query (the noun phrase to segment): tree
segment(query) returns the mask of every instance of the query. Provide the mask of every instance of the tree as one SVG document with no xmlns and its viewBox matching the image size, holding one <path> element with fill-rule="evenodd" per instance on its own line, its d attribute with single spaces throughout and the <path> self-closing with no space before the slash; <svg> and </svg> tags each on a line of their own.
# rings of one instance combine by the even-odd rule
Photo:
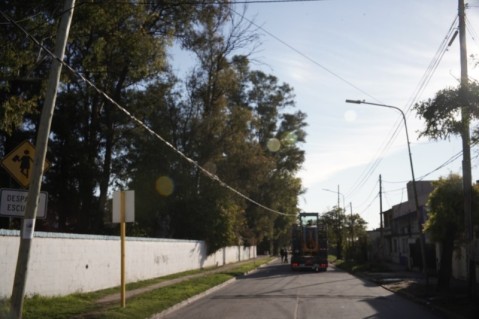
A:
<svg viewBox="0 0 479 319">
<path fill-rule="evenodd" d="M 434 98 L 423 102 L 417 103 L 414 108 L 418 114 L 418 116 L 426 121 L 426 127 L 420 134 L 436 140 L 449 138 L 454 135 L 460 135 L 462 131 L 462 123 L 460 113 L 462 107 L 468 107 L 470 113 L 473 118 L 479 118 L 479 87 L 478 82 L 470 82 L 466 88 L 451 88 L 438 91 Z M 476 140 L 478 134 L 476 130 Z"/>
<path fill-rule="evenodd" d="M 349 226 L 347 223 L 346 214 L 345 216 L 344 210 L 339 207 L 334 207 L 331 211 L 326 212 L 321 215 L 321 221 L 328 226 L 328 238 L 331 242 L 335 242 L 336 250 L 336 256 L 339 260 L 343 258 L 343 252 L 345 239 L 347 234 L 347 230 Z"/>
<path fill-rule="evenodd" d="M 2 63 L 0 70 L 0 123 L 0 136 L 10 136 L 23 125 L 28 117 L 37 114 L 39 110 L 39 105 L 44 88 L 49 64 L 47 55 L 29 39 L 22 34 L 14 25 L 4 21 L 1 25 L 0 40 L 2 47 L 0 51 L 0 59 Z M 34 6 L 23 1 L 9 1 L 0 3 L 0 10 L 23 27 L 28 30 L 45 44 L 51 44 L 51 40 L 48 35 L 55 29 L 55 25 L 48 18 L 58 13 L 62 6 L 49 3 L 51 1 L 37 1 Z M 38 15 L 38 11 L 43 11 L 42 15 Z"/>
<path fill-rule="evenodd" d="M 446 178 L 441 178 L 437 181 L 433 182 L 434 190 L 430 195 L 428 201 L 429 210 L 427 219 L 424 225 L 425 231 L 430 233 L 433 239 L 441 244 L 441 256 L 439 269 L 438 286 L 438 290 L 448 290 L 450 281 L 452 274 L 452 261 L 455 242 L 463 239 L 464 227 L 464 216 L 463 212 L 464 202 L 462 199 L 463 189 L 462 179 L 459 175 L 451 174 Z M 474 203 L 478 203 L 479 195 L 479 190 L 476 186 L 473 190 Z M 477 217 L 477 205 L 476 208 L 475 214 Z"/>
<path fill-rule="evenodd" d="M 358 214 L 345 214 L 345 225 L 346 237 L 348 240 L 348 244 L 346 248 L 346 257 L 352 259 L 359 260 L 364 259 L 364 248 L 361 243 L 363 238 L 367 237 L 366 228 L 367 222 Z"/>
<path fill-rule="evenodd" d="M 470 82 L 464 78 L 460 85 L 457 89 L 451 89 L 443 90 L 437 93 L 434 99 L 424 102 L 416 104 L 415 108 L 420 116 L 426 120 L 426 128 L 422 134 L 430 137 L 434 139 L 443 139 L 448 138 L 453 135 L 460 135 L 462 140 L 463 152 L 463 197 L 464 203 L 463 207 L 468 226 L 466 231 L 468 243 L 471 244 L 474 236 L 473 234 L 472 205 L 472 186 L 471 167 L 470 150 L 471 146 L 470 129 L 470 124 L 472 120 L 478 118 L 479 94 L 479 87 L 477 82 Z M 468 263 L 467 267 L 468 271 L 469 293 L 473 296 L 475 288 L 476 273 L 473 259 L 467 251 L 468 259 Z M 477 140 L 478 134 L 476 129 L 474 138 Z"/>
<path fill-rule="evenodd" d="M 49 194 L 50 215 L 58 219 L 59 230 L 102 234 L 111 230 L 105 225 L 108 194 L 115 189 L 129 187 L 136 190 L 137 222 L 133 227 L 136 233 L 153 236 L 187 238 L 205 240 L 210 251 L 226 245 L 240 243 L 256 243 L 265 235 L 274 240 L 284 240 L 296 213 L 298 196 L 302 191 L 301 182 L 295 175 L 304 160 L 304 151 L 299 148 L 305 137 L 305 113 L 291 112 L 294 102 L 293 89 L 273 76 L 252 70 L 244 49 L 257 41 L 257 34 L 250 29 L 254 24 L 234 21 L 228 1 L 198 4 L 180 4 L 174 1 L 163 1 L 143 3 L 105 1 L 98 3 L 85 2 L 76 8 L 65 60 L 85 78 L 107 94 L 169 143 L 202 167 L 194 165 L 141 127 L 117 108 L 111 101 L 68 71 L 63 74 L 53 121 L 48 157 L 52 165 L 45 176 L 45 187 Z M 175 40 L 197 57 L 196 63 L 185 79 L 176 78 L 166 59 L 167 47 Z M 50 38 L 58 9 L 53 1 L 40 1 L 31 13 L 19 2 L 8 2 L 11 11 L 22 9 L 15 20 L 21 20 L 28 14 L 47 19 L 46 29 Z M 274 214 L 257 207 L 229 190 L 215 178 L 205 175 L 203 168 L 244 194 L 287 215 Z M 33 112 L 14 121 L 32 137 L 35 133 L 35 117 Z M 37 52 L 28 46 L 28 66 Z M 23 67 L 19 58 L 11 63 L 16 72 Z M 48 70 L 51 58 L 47 56 L 41 69 Z M 37 92 L 24 92 L 25 97 L 34 97 Z M 7 35 L 1 35 L 0 40 L 7 44 Z M 273 139 L 279 147 L 268 147 Z M 26 47 L 21 39 L 14 44 Z M 18 93 L 3 90 L 17 98 Z M 41 111 L 41 94 L 37 106 Z M 170 189 L 165 193 L 163 181 Z M 241 48 L 243 55 L 234 55 Z M 14 136 L 19 136 L 17 127 Z"/>
<path fill-rule="evenodd" d="M 163 235 L 206 240 L 210 250 L 234 243 L 258 243 L 265 235 L 272 243 L 280 240 L 284 242 L 297 211 L 297 198 L 302 190 L 300 180 L 294 176 L 304 159 L 304 152 L 297 146 L 304 141 L 305 113 L 290 113 L 283 111 L 294 104 L 292 90 L 288 85 L 279 83 L 276 77 L 249 69 L 249 61 L 247 55 L 233 55 L 235 50 L 256 39 L 248 30 L 248 25 L 244 27 L 233 24 L 225 36 L 220 32 L 222 24 L 229 22 L 227 12 L 217 10 L 222 16 L 211 14 L 214 10 L 202 16 L 201 24 L 185 35 L 184 48 L 194 52 L 200 62 L 193 69 L 184 83 L 184 91 L 172 81 L 168 84 L 159 80 L 134 96 L 132 103 L 143 106 L 149 126 L 204 168 L 244 194 L 265 205 L 288 214 L 284 216 L 265 211 L 226 189 L 216 181 L 208 178 L 203 172 L 158 143 L 156 139 L 143 136 L 134 130 L 124 136 L 131 143 L 130 135 L 136 142 L 132 144 L 136 151 L 124 155 L 132 176 L 131 187 L 146 190 L 138 195 L 145 199 L 141 217 L 149 229 L 146 233 L 157 234 L 154 229 L 168 221 L 169 227 Z M 174 182 L 176 188 L 170 196 L 162 197 L 150 188 L 160 174 L 168 175 Z M 281 146 L 273 150 L 267 146 L 273 137 Z"/>
<path fill-rule="evenodd" d="M 129 118 L 119 111 L 112 103 L 73 74 L 66 72 L 62 79 L 62 84 L 53 121 L 49 155 L 53 164 L 46 176 L 46 187 L 54 200 L 50 202 L 58 215 L 59 229 L 90 233 L 97 233 L 103 231 L 108 195 L 116 176 L 126 177 L 121 164 L 122 154 L 128 151 L 129 144 L 122 143 L 123 132 L 131 130 L 134 126 Z M 124 2 L 107 1 L 100 3 L 85 3 L 76 8 L 66 55 L 66 61 L 85 78 L 122 105 L 130 99 L 130 95 L 142 89 L 141 86 L 167 74 L 166 48 L 176 36 L 181 36 L 192 23 L 201 7 L 164 2 L 140 4 Z M 141 113 L 141 105 L 140 110 L 128 108 L 133 113 Z"/>
</svg>

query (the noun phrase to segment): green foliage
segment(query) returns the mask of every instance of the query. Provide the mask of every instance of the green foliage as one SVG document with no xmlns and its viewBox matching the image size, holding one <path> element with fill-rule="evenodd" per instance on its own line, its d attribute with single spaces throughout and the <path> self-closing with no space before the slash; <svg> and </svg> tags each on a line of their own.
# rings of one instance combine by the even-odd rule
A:
<svg viewBox="0 0 479 319">
<path fill-rule="evenodd" d="M 461 108 L 467 108 L 474 119 L 479 117 L 479 84 L 476 82 L 470 82 L 466 88 L 451 88 L 438 91 L 434 98 L 415 105 L 415 109 L 420 117 L 426 121 L 426 127 L 421 134 L 436 139 L 446 139 L 453 135 L 461 135 L 462 129 Z"/>
<path fill-rule="evenodd" d="M 455 174 L 451 174 L 446 178 L 441 178 L 437 181 L 433 182 L 434 190 L 430 195 L 428 201 L 428 205 L 429 209 L 428 214 L 428 218 L 424 225 L 424 230 L 430 233 L 433 239 L 437 241 L 447 240 L 451 234 L 457 234 L 463 231 L 464 227 L 464 209 L 463 188 L 462 177 Z M 456 239 L 454 235 L 453 239 Z"/>
<path fill-rule="evenodd" d="M 252 199 L 287 215 L 274 214 L 252 204 L 229 190 L 139 126 L 101 95 L 69 72 L 63 72 L 54 116 L 48 156 L 52 165 L 46 174 L 44 189 L 49 192 L 49 225 L 57 224 L 56 230 L 88 233 L 112 233 L 117 229 L 110 226 L 109 196 L 114 189 L 134 188 L 136 197 L 136 223 L 128 228 L 133 235 L 186 238 L 206 240 L 210 253 L 226 245 L 242 243 L 257 243 L 266 237 L 269 241 L 287 242 L 289 228 L 297 212 L 298 196 L 303 192 L 301 181 L 295 176 L 304 161 L 304 152 L 300 147 L 305 141 L 306 114 L 294 109 L 294 90 L 274 76 L 250 69 L 248 55 L 235 55 L 239 49 L 243 52 L 258 40 L 258 36 L 245 21 L 234 21 L 227 2 L 211 4 L 178 4 L 174 1 L 163 1 L 157 4 L 110 1 L 86 2 L 76 7 L 66 52 L 66 62 L 133 114 L 164 139 L 213 175 Z M 0 82 L 1 99 L 0 124 L 1 134 L 12 132 L 14 139 L 20 138 L 19 127 L 34 137 L 36 116 L 41 109 L 43 84 L 47 76 L 50 58 L 41 51 L 42 60 L 35 61 L 39 50 L 12 27 L 5 23 L 8 33 L 2 33 L 0 40 L 7 49 L 2 52 L 6 67 L 0 69 L 6 76 L 35 74 L 38 85 L 30 87 L 22 84 L 13 88 L 14 81 Z M 1 8 L 11 13 L 17 21 L 32 16 L 24 22 L 36 31 L 33 36 L 46 37 L 47 44 L 52 44 L 61 7 L 53 1 L 40 1 L 33 7 L 23 5 L 21 1 L 10 1 Z M 166 57 L 168 46 L 175 41 L 195 56 L 194 67 L 181 80 L 173 72 Z M 12 103 L 22 107 L 16 113 Z"/>
<path fill-rule="evenodd" d="M 335 245 L 337 258 L 342 260 L 343 256 L 344 243 L 346 236 L 346 230 L 348 226 L 346 223 L 346 216 L 343 209 L 337 207 L 332 210 L 322 214 L 321 217 L 321 222 L 328 226 L 328 239 L 330 243 L 330 246 Z"/>
<path fill-rule="evenodd" d="M 459 235 L 464 232 L 465 223 L 464 222 L 464 205 L 463 182 L 462 177 L 456 174 L 451 174 L 447 177 L 443 177 L 433 183 L 434 189 L 430 195 L 428 201 L 428 218 L 424 225 L 424 229 L 431 234 L 434 240 L 441 241 L 449 239 L 453 233 L 452 239 L 457 240 Z M 479 188 L 475 184 L 472 188 L 473 212 L 473 222 L 476 223 L 479 216 Z"/>
<path fill-rule="evenodd" d="M 430 195 L 428 201 L 428 218 L 424 224 L 424 228 L 426 232 L 430 233 L 432 238 L 441 244 L 441 256 L 439 272 L 438 288 L 443 291 L 448 289 L 452 271 L 452 259 L 455 242 L 464 238 L 463 235 L 465 227 L 463 181 L 461 176 L 455 174 L 451 174 L 446 178 L 441 178 L 437 181 L 433 182 L 434 190 Z M 479 190 L 476 185 L 472 190 L 473 194 L 474 219 L 477 220 L 478 212 L 479 194 Z"/>
<path fill-rule="evenodd" d="M 357 214 L 346 214 L 343 209 L 336 207 L 331 210 L 322 214 L 320 218 L 322 222 L 328 226 L 328 239 L 331 247 L 336 249 L 336 254 L 338 259 L 342 259 L 345 251 L 348 258 L 362 259 L 363 240 L 366 236 L 366 228 L 367 222 Z"/>
</svg>

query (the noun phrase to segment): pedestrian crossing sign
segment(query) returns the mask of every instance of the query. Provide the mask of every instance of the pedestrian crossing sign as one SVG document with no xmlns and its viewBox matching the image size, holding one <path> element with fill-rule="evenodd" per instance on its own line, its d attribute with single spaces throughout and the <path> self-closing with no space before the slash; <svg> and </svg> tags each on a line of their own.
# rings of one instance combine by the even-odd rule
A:
<svg viewBox="0 0 479 319">
<path fill-rule="evenodd" d="M 22 187 L 27 188 L 29 185 L 32 178 L 33 172 L 33 162 L 35 154 L 35 147 L 28 141 L 26 140 L 21 143 L 13 150 L 9 153 L 2 159 L 1 164 L 7 171 Z M 43 171 L 47 170 L 50 165 L 49 161 L 45 161 Z"/>
</svg>

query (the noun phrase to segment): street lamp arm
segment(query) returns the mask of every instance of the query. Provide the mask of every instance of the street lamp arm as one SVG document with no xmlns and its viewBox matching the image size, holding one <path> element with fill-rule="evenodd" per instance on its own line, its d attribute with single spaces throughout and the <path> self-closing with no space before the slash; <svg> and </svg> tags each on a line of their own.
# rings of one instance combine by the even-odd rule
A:
<svg viewBox="0 0 479 319">
<path fill-rule="evenodd" d="M 425 254 L 425 244 L 424 235 L 422 229 L 421 220 L 421 216 L 416 185 L 414 170 L 409 137 L 408 128 L 405 115 L 402 109 L 398 108 L 399 107 L 384 104 L 369 102 L 362 100 L 353 100 L 347 99 L 345 103 L 362 104 L 366 104 L 376 106 L 389 108 L 397 110 L 401 113 L 405 129 L 408 150 L 409 156 L 410 167 L 412 178 L 412 184 L 416 211 L 420 236 L 420 245 L 422 258 L 423 270 L 427 282 L 428 282 L 427 269 L 426 259 Z"/>
<path fill-rule="evenodd" d="M 383 104 L 378 103 L 368 102 L 364 100 L 356 100 L 346 99 L 346 103 L 359 104 L 365 104 L 379 106 L 383 107 L 392 108 L 398 110 L 402 115 L 404 119 L 405 117 L 404 112 L 399 108 L 395 106 Z"/>
<path fill-rule="evenodd" d="M 346 99 L 346 103 L 359 104 L 365 104 L 383 107 L 390 108 L 394 109 L 400 112 L 402 116 L 404 125 L 406 131 L 406 135 L 408 147 L 409 147 L 410 143 L 408 131 L 405 114 L 402 109 L 398 107 L 390 105 L 382 104 L 378 103 L 368 102 L 364 100 L 356 100 Z M 411 153 L 410 149 L 409 148 L 409 153 Z"/>
</svg>

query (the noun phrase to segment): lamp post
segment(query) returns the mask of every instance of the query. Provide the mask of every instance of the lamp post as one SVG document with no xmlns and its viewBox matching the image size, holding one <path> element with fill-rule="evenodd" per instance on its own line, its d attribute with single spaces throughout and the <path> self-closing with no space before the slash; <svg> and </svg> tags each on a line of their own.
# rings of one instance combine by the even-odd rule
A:
<svg viewBox="0 0 479 319">
<path fill-rule="evenodd" d="M 340 189 L 338 184 L 338 190 L 336 191 L 329 189 L 323 188 L 322 190 L 330 192 L 337 193 L 338 197 L 338 209 L 340 209 L 340 196 L 342 196 L 343 200 L 343 206 L 344 210 L 346 209 L 345 206 L 345 198 L 344 194 L 341 193 L 339 189 Z"/>
<path fill-rule="evenodd" d="M 427 284 L 428 282 L 427 270 L 426 266 L 425 243 L 423 232 L 422 233 L 421 215 L 419 207 L 417 190 L 414 171 L 409 137 L 407 124 L 405 115 L 403 111 L 398 107 L 389 105 L 376 103 L 368 102 L 364 100 L 353 100 L 347 99 L 345 103 L 361 104 L 365 104 L 382 107 L 398 110 L 401 113 L 405 129 L 409 156 L 410 168 L 412 177 L 414 198 L 416 213 L 418 221 L 419 238 L 420 243 L 421 257 L 423 267 L 423 271 Z"/>
</svg>

